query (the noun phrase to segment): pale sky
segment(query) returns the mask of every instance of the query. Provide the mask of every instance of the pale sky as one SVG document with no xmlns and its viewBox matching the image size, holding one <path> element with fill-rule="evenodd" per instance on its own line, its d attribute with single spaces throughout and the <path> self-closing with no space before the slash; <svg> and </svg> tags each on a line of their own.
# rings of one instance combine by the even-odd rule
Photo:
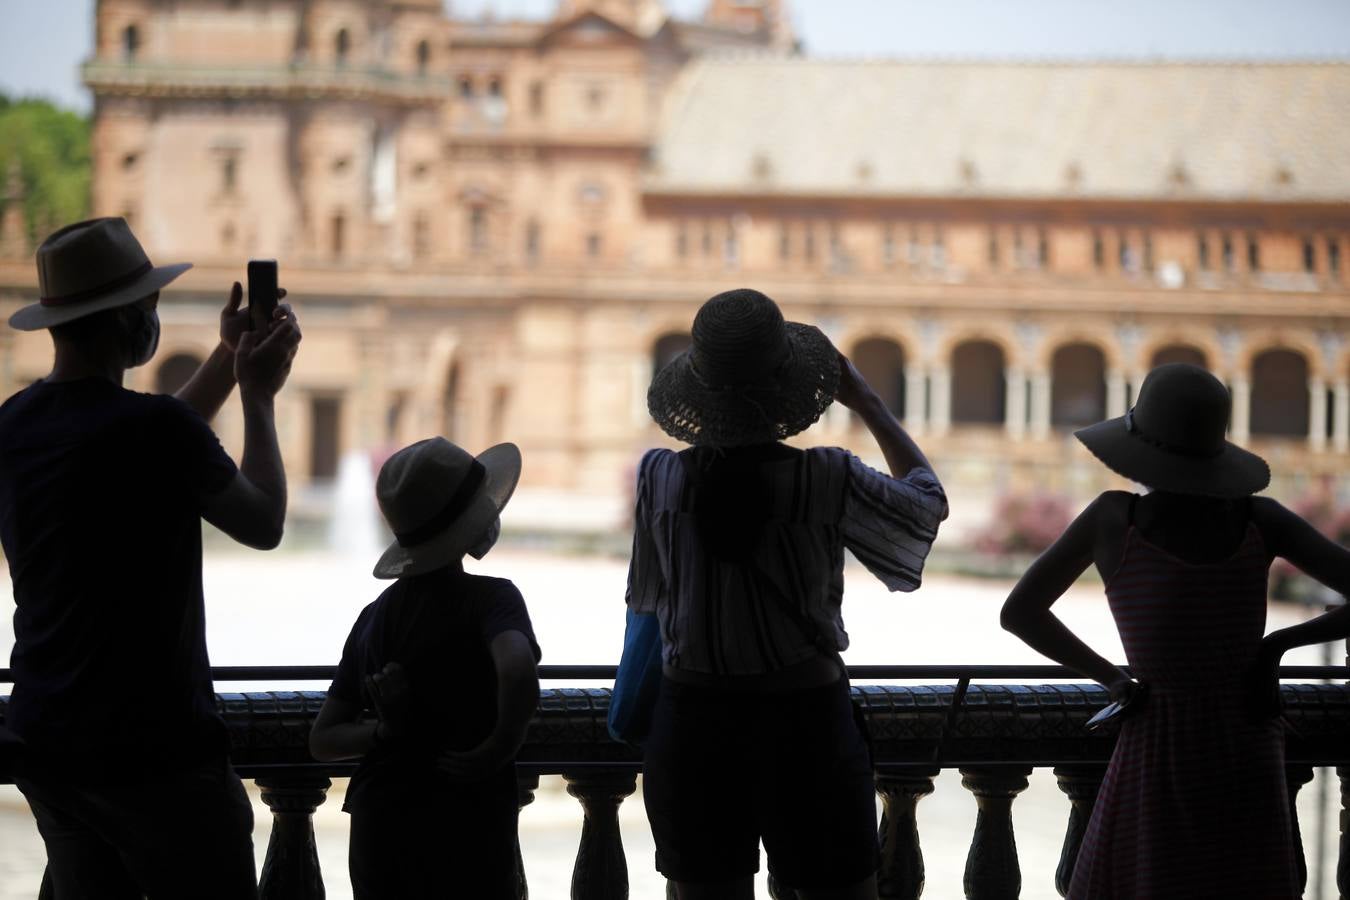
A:
<svg viewBox="0 0 1350 900">
<path fill-rule="evenodd" d="M 1251 58 L 1309 58 L 1350 60 L 1350 0 L 850 0 L 789 0 L 793 22 L 811 55 L 838 57 L 1161 58 L 1176 59 Z M 77 65 L 90 53 L 94 0 L 0 0 L 0 90 L 11 94 L 44 96 L 80 109 L 88 109 L 89 95 L 79 82 Z M 554 9 L 556 0 L 449 0 L 457 14 L 474 17 L 490 9 L 499 17 L 544 17 Z M 693 17 L 702 12 L 707 0 L 666 0 L 667 7 L 678 16 Z"/>
</svg>

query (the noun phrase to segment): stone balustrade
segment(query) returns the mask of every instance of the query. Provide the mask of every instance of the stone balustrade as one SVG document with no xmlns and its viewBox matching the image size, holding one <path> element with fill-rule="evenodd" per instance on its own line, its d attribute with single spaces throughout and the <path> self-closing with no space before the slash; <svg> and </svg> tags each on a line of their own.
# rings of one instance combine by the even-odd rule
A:
<svg viewBox="0 0 1350 900">
<path fill-rule="evenodd" d="M 955 686 L 855 686 L 852 693 L 870 729 L 879 795 L 882 799 L 880 897 L 901 900 L 921 897 L 924 887 L 924 863 L 915 811 L 943 768 L 957 768 L 978 803 L 978 815 L 967 858 L 963 888 L 969 900 L 1009 900 L 1019 895 L 1021 881 L 1011 811 L 1033 768 L 1051 767 L 1066 798 L 1066 827 L 1055 885 L 1064 893 L 1115 738 L 1087 733 L 1084 724 L 1107 703 L 1106 690 L 1091 684 L 974 685 Z M 306 751 L 309 729 L 326 695 L 318 691 L 265 691 L 216 695 L 233 743 L 232 759 L 241 775 L 255 780 L 275 819 L 260 882 L 262 900 L 317 900 L 325 895 L 314 842 L 312 814 L 325 798 L 331 778 L 351 775 L 354 764 L 315 764 Z M 613 742 L 606 733 L 609 688 L 542 689 L 539 708 L 518 762 L 521 807 L 531 802 L 541 774 L 562 774 L 585 819 L 571 884 L 573 900 L 621 900 L 628 897 L 628 871 L 618 825 L 618 806 L 635 791 L 641 756 L 635 749 Z M 1318 766 L 1336 766 L 1341 784 L 1342 811 L 1338 885 L 1342 898 L 1350 892 L 1350 684 L 1284 684 L 1281 689 L 1291 730 L 1287 750 L 1290 803 Z M 794 900 L 793 891 L 773 886 L 776 900 Z M 520 898 L 529 897 L 522 868 Z M 0 716 L 9 698 L 0 696 Z"/>
</svg>

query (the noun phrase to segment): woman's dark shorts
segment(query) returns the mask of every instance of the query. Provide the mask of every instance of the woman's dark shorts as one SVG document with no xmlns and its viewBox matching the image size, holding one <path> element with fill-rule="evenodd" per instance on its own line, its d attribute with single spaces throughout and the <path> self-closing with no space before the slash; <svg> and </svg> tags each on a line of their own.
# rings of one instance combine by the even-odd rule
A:
<svg viewBox="0 0 1350 900">
<path fill-rule="evenodd" d="M 657 869 L 670 880 L 686 883 L 726 882 L 752 875 L 759 870 L 758 844 L 762 838 L 774 880 L 797 889 L 840 887 L 860 882 L 877 870 L 879 864 L 874 783 L 869 752 L 854 718 L 847 682 L 780 693 L 739 692 L 682 684 L 663 678 L 644 760 L 644 800 L 655 839 Z"/>
</svg>

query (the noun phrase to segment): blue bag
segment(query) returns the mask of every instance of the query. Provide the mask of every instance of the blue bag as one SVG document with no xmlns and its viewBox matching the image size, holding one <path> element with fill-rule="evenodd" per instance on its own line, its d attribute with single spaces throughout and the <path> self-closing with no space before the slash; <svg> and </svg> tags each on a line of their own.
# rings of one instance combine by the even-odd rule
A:
<svg viewBox="0 0 1350 900">
<path fill-rule="evenodd" d="M 616 741 L 639 747 L 648 737 L 662 672 L 662 651 L 659 621 L 656 615 L 637 615 L 630 608 L 626 614 L 624 644 L 611 697 L 607 722 L 609 734 Z"/>
</svg>

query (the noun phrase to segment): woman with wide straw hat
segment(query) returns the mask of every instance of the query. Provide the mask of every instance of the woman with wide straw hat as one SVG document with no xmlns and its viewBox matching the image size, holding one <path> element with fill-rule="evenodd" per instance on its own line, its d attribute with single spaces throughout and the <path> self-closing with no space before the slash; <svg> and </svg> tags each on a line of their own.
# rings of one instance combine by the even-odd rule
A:
<svg viewBox="0 0 1350 900">
<path fill-rule="evenodd" d="M 517 900 L 517 796 L 513 761 L 538 702 L 536 667 L 540 654 L 522 596 L 510 581 L 465 573 L 463 556 L 483 557 L 498 537 L 501 512 L 516 488 L 522 460 L 515 444 L 496 445 L 476 457 L 443 438 L 431 438 L 398 451 L 383 465 L 376 484 L 377 501 L 396 538 L 374 567 L 376 578 L 398 579 L 359 615 L 345 646 L 339 668 L 310 736 L 311 753 L 321 761 L 363 757 L 348 789 L 344 809 L 352 815 L 349 866 L 355 898 L 471 897 L 480 900 Z"/>
<path fill-rule="evenodd" d="M 1269 565 L 1279 555 L 1339 592 L 1350 591 L 1350 555 L 1272 499 L 1251 496 L 1269 484 L 1269 469 L 1261 458 L 1224 440 L 1231 402 L 1227 390 L 1212 374 L 1193 366 L 1172 363 L 1149 372 L 1135 407 L 1124 416 L 1077 431 L 1078 439 L 1109 468 L 1151 490 L 1143 496 L 1110 490 L 1095 500 L 1017 583 L 1002 611 L 1003 625 L 1045 655 L 1106 685 L 1121 711 L 1119 738 L 1083 841 L 1068 896 L 1077 900 L 1214 897 L 1276 900 L 1299 897 L 1284 767 L 1284 735 L 1278 715 L 1278 662 L 1285 649 L 1350 635 L 1350 607 L 1263 638 Z M 1081 642 L 1050 612 L 1050 607 L 1089 565 L 1097 566 L 1136 681 Z"/>
<path fill-rule="evenodd" d="M 627 600 L 632 613 L 657 615 L 661 626 L 663 677 L 645 750 L 644 796 L 657 847 L 657 864 L 683 900 L 752 897 L 761 839 L 768 853 L 770 875 L 803 898 L 875 898 L 878 857 L 873 783 L 869 755 L 855 718 L 839 653 L 849 645 L 840 612 L 845 547 L 892 590 L 913 591 L 948 504 L 922 452 L 854 368 L 815 327 L 785 321 L 774 302 L 757 291 L 735 289 L 707 300 L 694 319 L 691 348 L 656 374 L 648 395 L 649 411 L 664 431 L 692 447 L 679 452 L 650 450 L 638 471 L 634 542 Z M 892 474 L 875 471 L 841 448 L 793 448 L 781 441 L 807 429 L 835 399 L 854 410 L 879 444 Z"/>
</svg>

